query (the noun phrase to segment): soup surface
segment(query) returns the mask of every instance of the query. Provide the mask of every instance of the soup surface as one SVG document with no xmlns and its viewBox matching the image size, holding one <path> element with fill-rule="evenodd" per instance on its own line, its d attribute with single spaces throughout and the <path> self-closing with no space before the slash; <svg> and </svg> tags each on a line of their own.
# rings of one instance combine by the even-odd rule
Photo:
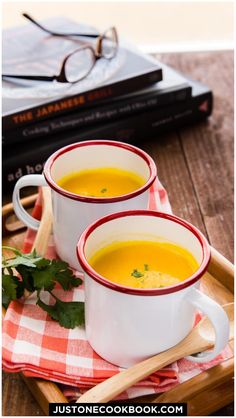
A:
<svg viewBox="0 0 236 418">
<path fill-rule="evenodd" d="M 118 284 L 135 288 L 157 288 L 170 286 L 178 283 L 188 278 L 197 270 L 199 266 L 192 254 L 185 249 L 172 243 L 168 242 L 136 241 L 128 241 L 126 242 L 116 242 L 96 252 L 89 261 L 94 270 L 107 279 Z"/>
<path fill-rule="evenodd" d="M 68 191 L 82 196 L 101 197 L 112 197 L 126 194 L 136 190 L 143 186 L 146 182 L 143 178 L 132 172 L 112 167 L 107 167 L 103 168 L 89 169 L 73 172 L 63 177 L 57 182 L 60 187 Z"/>
</svg>

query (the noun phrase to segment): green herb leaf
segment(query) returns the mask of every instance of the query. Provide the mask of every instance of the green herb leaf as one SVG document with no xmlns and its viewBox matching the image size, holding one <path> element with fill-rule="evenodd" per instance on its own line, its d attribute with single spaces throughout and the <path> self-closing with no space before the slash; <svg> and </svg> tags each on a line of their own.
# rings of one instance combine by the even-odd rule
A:
<svg viewBox="0 0 236 418">
<path fill-rule="evenodd" d="M 22 279 L 22 281 L 26 290 L 30 292 L 33 292 L 35 289 L 33 281 L 32 272 L 35 270 L 35 266 L 34 268 L 30 268 L 26 266 L 22 265 L 17 265 L 15 268 L 17 272 L 18 272 Z"/>
<path fill-rule="evenodd" d="M 38 289 L 52 290 L 54 287 L 56 282 L 58 282 L 64 290 L 68 290 L 74 287 L 78 286 L 82 283 L 81 279 L 77 278 L 73 275 L 73 271 L 69 267 L 68 263 L 60 260 L 48 260 L 42 259 L 37 265 L 37 270 L 33 271 L 32 274 L 35 288 Z"/>
<path fill-rule="evenodd" d="M 48 267 L 51 263 L 51 260 L 43 258 L 40 259 L 40 260 L 36 262 L 36 265 L 37 269 L 41 269 L 39 270 L 46 268 L 44 267 Z"/>
<path fill-rule="evenodd" d="M 20 282 L 17 276 L 4 274 L 2 276 L 2 302 L 4 307 L 7 308 L 11 300 L 14 300 L 21 297 L 22 296 L 24 292 L 24 288 L 22 282 Z"/>
<path fill-rule="evenodd" d="M 2 294 L 2 304 L 5 309 L 7 309 L 11 301 L 11 300 L 3 291 Z"/>
<path fill-rule="evenodd" d="M 17 287 L 17 283 L 15 283 L 15 279 L 14 281 L 15 276 L 7 275 L 8 274 L 3 274 L 2 277 L 2 286 L 4 293 L 8 296 L 10 300 L 12 300 L 16 299 L 17 295 L 16 291 Z"/>
<path fill-rule="evenodd" d="M 4 265 L 5 267 L 9 267 L 13 268 L 19 265 L 22 265 L 34 268 L 36 267 L 35 262 L 30 259 L 26 257 L 22 256 L 17 256 L 16 258 L 9 260 L 6 261 Z"/>
<path fill-rule="evenodd" d="M 149 268 L 148 264 L 144 264 L 144 270 L 147 271 L 149 270 Z"/>
<path fill-rule="evenodd" d="M 107 188 L 103 188 L 103 190 L 102 188 L 100 192 L 103 193 L 107 192 Z"/>
<path fill-rule="evenodd" d="M 84 324 L 84 302 L 64 302 L 60 300 L 53 295 L 57 302 L 53 305 L 48 305 L 43 302 L 39 297 L 37 301 L 37 304 L 50 315 L 51 318 L 59 322 L 60 325 L 66 328 L 75 328 L 76 326 L 80 326 Z"/>
<path fill-rule="evenodd" d="M 57 282 L 65 291 L 78 286 L 82 283 L 81 279 L 76 277 L 66 262 L 59 260 L 49 260 L 37 255 L 36 251 L 26 254 L 21 253 L 19 250 L 11 247 L 2 247 L 5 249 L 13 251 L 15 257 L 7 259 L 3 257 L 2 274 L 2 291 L 3 295 L 2 300 L 5 307 L 7 307 L 11 300 L 17 299 L 23 296 L 25 289 L 32 293 L 37 289 L 38 299 L 37 303 L 40 307 L 48 312 L 52 318 L 58 321 L 63 326 L 67 328 L 73 328 L 77 325 L 83 324 L 84 318 L 84 302 L 63 302 L 56 298 L 51 292 Z M 56 300 L 55 305 L 51 306 L 47 305 L 40 299 L 39 294 L 42 289 L 51 293 Z M 14 275 L 14 269 L 20 275 L 21 279 Z"/>
<path fill-rule="evenodd" d="M 34 270 L 36 271 L 32 272 L 33 282 L 35 289 L 38 289 L 51 290 L 54 288 L 55 284 L 53 277 L 51 273 L 50 266 L 48 268 L 40 270 Z"/>
<path fill-rule="evenodd" d="M 8 267 L 13 268 L 14 268 L 19 265 L 23 265 L 29 267 L 36 268 L 36 263 L 40 261 L 43 257 L 38 256 L 34 249 L 34 251 L 33 252 L 24 254 L 25 253 L 21 253 L 17 250 L 15 250 L 15 252 L 16 256 L 13 258 L 5 259 L 3 262 L 3 267 L 8 268 Z M 10 249 L 13 251 L 14 249 L 11 247 L 5 247 L 6 249 Z"/>
<path fill-rule="evenodd" d="M 68 290 L 74 287 L 77 287 L 82 284 L 82 280 L 74 275 L 72 270 L 70 269 L 69 264 L 63 261 L 59 260 L 52 260 L 51 268 L 57 282 L 61 285 L 64 290 Z"/>
<path fill-rule="evenodd" d="M 136 269 L 135 268 L 131 274 L 131 276 L 135 277 L 136 278 L 144 277 L 143 276 L 143 274 Z"/>
</svg>

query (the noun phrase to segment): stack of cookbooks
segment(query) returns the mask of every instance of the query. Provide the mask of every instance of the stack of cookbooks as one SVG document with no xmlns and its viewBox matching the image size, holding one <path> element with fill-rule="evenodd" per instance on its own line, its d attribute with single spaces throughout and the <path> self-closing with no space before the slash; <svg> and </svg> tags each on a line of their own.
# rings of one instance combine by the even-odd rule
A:
<svg viewBox="0 0 236 418">
<path fill-rule="evenodd" d="M 41 172 L 45 161 L 51 153 L 67 144 L 88 139 L 105 139 L 118 140 L 141 145 L 146 139 L 152 137 L 158 141 L 158 132 L 200 120 L 210 115 L 212 110 L 212 93 L 208 87 L 188 79 L 173 69 L 139 52 L 123 43 L 119 46 L 116 56 L 111 60 L 99 59 L 88 77 L 74 84 L 14 78 L 17 75 L 48 75 L 57 73 L 64 56 L 80 46 L 76 37 L 68 37 L 51 36 L 33 25 L 28 24 L 22 27 L 3 31 L 3 100 L 2 104 L 3 112 L 2 130 L 3 134 L 3 193 L 11 191 L 17 179 L 22 175 Z M 87 26 L 80 25 L 64 19 L 50 19 L 44 24 L 55 32 L 68 30 L 78 33 L 93 33 L 94 29 Z M 89 38 L 84 42 L 92 42 Z"/>
</svg>

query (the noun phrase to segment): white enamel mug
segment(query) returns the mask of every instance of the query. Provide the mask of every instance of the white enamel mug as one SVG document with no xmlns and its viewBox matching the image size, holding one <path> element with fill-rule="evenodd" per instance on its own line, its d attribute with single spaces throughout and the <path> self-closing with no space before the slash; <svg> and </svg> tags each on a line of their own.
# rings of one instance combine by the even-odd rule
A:
<svg viewBox="0 0 236 418">
<path fill-rule="evenodd" d="M 85 273 L 85 317 L 87 338 L 94 350 L 102 357 L 112 363 L 122 367 L 127 367 L 174 346 L 187 336 L 193 327 L 197 309 L 208 316 L 214 327 L 216 336 L 214 349 L 210 352 L 187 358 L 195 362 L 208 362 L 217 356 L 227 344 L 229 335 L 229 323 L 228 318 L 222 307 L 210 298 L 199 291 L 200 280 L 207 268 L 210 258 L 210 246 L 200 231 L 186 221 L 172 215 L 147 210 L 145 211 L 128 211 L 107 216 L 99 220 L 87 228 L 82 235 L 77 246 L 77 255 Z M 90 265 L 88 261 L 93 254 L 100 249 L 114 242 L 140 239 L 174 243 L 188 250 L 195 258 L 199 265 L 198 270 L 190 277 L 184 281 L 170 287 L 150 289 L 131 288 L 111 282 L 98 274 Z"/>
<path fill-rule="evenodd" d="M 87 226 L 96 220 L 108 214 L 130 209 L 147 209 L 149 197 L 149 190 L 156 177 L 156 167 L 154 162 L 150 156 L 142 150 L 131 145 L 119 142 L 102 140 L 94 140 L 75 143 L 60 149 L 49 157 L 44 167 L 43 175 L 26 175 L 19 179 L 15 186 L 13 193 L 13 204 L 16 215 L 25 225 L 34 230 L 39 229 L 40 222 L 35 219 L 26 212 L 22 206 L 20 200 L 20 189 L 27 186 L 43 186 L 48 185 L 51 189 L 52 193 L 53 215 L 53 234 L 57 253 L 62 260 L 66 261 L 75 269 L 80 269 L 76 253 L 76 245 L 81 234 Z M 120 196 L 107 198 L 81 196 L 77 194 L 71 193 L 58 186 L 57 181 L 66 175 L 74 171 L 100 167 L 114 167 L 130 171 L 139 175 L 145 179 L 145 184 L 134 192 Z"/>
</svg>

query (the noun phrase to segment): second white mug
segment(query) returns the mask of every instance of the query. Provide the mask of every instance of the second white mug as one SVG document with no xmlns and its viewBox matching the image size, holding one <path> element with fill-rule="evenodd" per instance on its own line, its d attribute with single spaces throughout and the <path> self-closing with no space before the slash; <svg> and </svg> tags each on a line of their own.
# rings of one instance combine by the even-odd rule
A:
<svg viewBox="0 0 236 418">
<path fill-rule="evenodd" d="M 88 340 L 95 351 L 106 360 L 121 367 L 129 367 L 149 357 L 173 347 L 186 337 L 194 325 L 196 311 L 200 311 L 207 315 L 215 330 L 215 344 L 214 349 L 199 356 L 189 356 L 188 359 L 194 362 L 208 362 L 215 358 L 227 344 L 229 335 L 229 320 L 223 308 L 217 303 L 199 290 L 200 280 L 207 268 L 210 258 L 210 247 L 206 239 L 197 228 L 176 216 L 163 213 L 145 210 L 136 210 L 110 215 L 98 220 L 84 231 L 80 238 L 77 248 L 78 257 L 85 273 L 85 315 L 86 333 Z M 129 241 L 142 240 L 165 242 L 171 242 L 187 250 L 193 255 L 199 266 L 197 270 L 187 279 L 169 287 L 155 288 L 134 288 L 108 280 L 93 269 L 89 262 L 90 258 L 99 250 L 115 242 Z"/>
</svg>

